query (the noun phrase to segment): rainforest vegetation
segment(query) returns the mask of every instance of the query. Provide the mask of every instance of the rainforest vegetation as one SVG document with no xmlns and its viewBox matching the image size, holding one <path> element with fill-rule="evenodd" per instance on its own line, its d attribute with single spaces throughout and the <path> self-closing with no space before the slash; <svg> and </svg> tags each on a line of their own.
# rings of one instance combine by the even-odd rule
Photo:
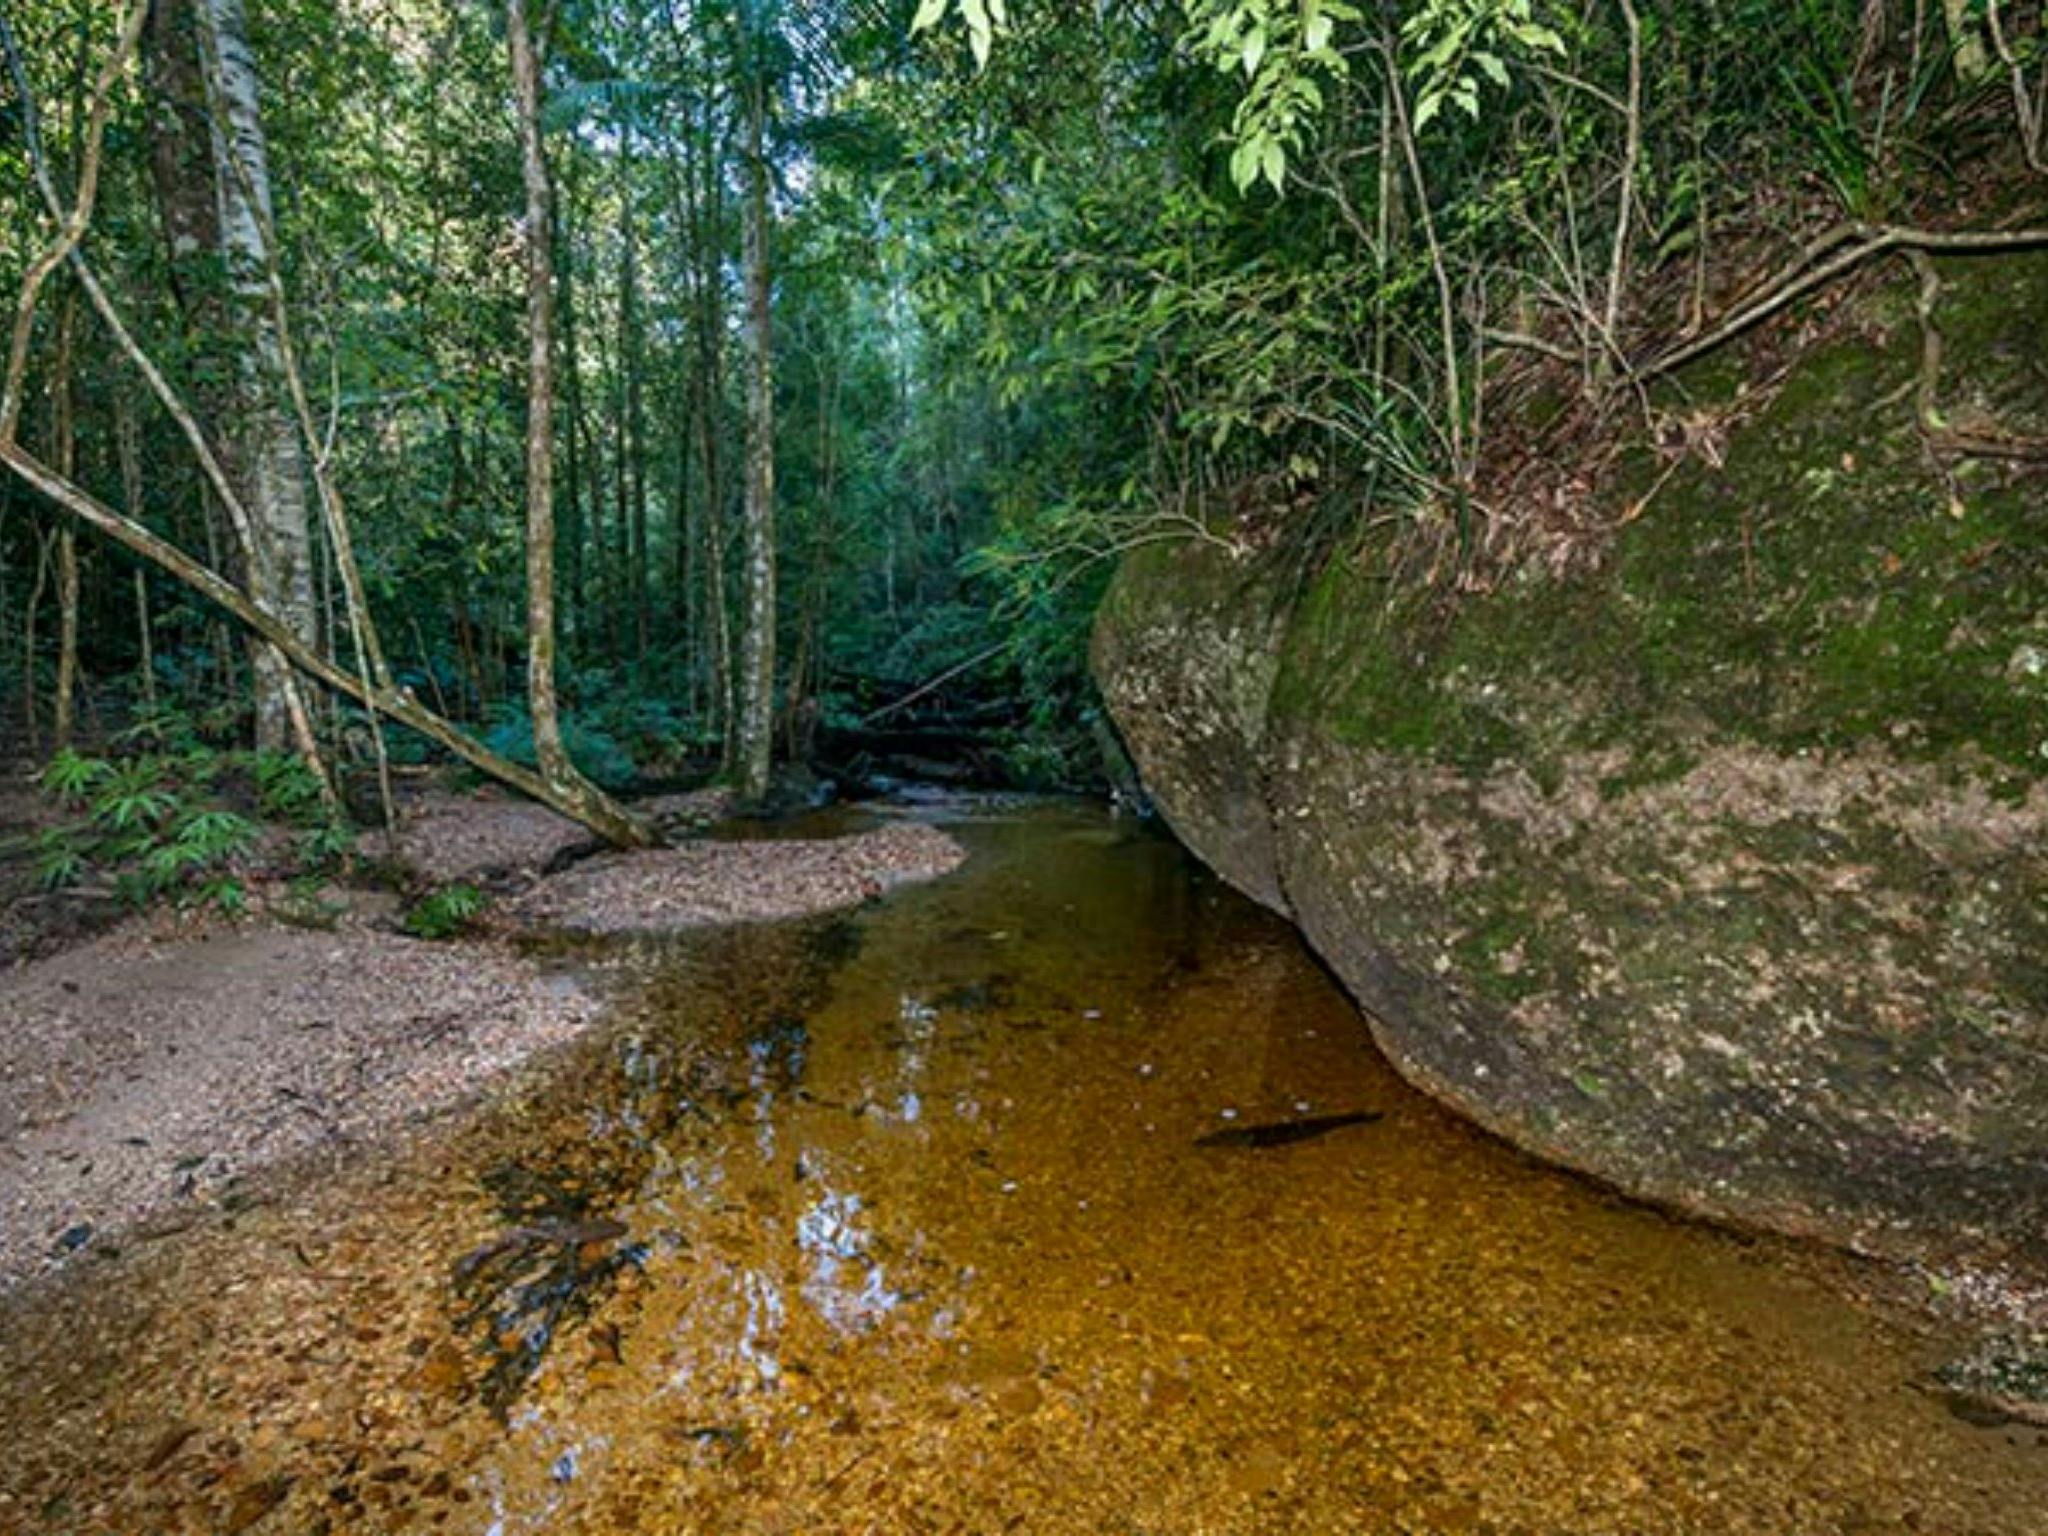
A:
<svg viewBox="0 0 2048 1536">
<path fill-rule="evenodd" d="M 2048 1474 L 2048 0 L 0 0 L 0 1425 L 4 1530 L 1959 1532 L 2039 1536 Z"/>
<path fill-rule="evenodd" d="M 244 752 L 309 825 L 369 818 L 394 768 L 450 756 L 553 802 L 621 843 L 648 836 L 615 792 L 719 774 L 760 797 L 773 769 L 914 721 L 973 739 L 991 771 L 1019 785 L 1098 782 L 1106 743 L 1085 669 L 1088 616 L 1119 554 L 1164 541 L 1207 540 L 1297 563 L 1371 542 L 1390 583 L 1455 592 L 1599 555 L 1576 496 L 1624 440 L 1688 443 L 1681 370 L 1780 315 L 1811 317 L 1871 269 L 1941 253 L 2040 247 L 2048 57 L 2031 0 L 1152 0 L 1086 5 L 1017 0 L 3 0 L 0 267 L 9 331 L 0 443 L 0 694 L 9 733 L 72 794 L 126 800 L 140 823 L 197 751 Z M 1923 423 L 1941 452 L 2025 458 L 2039 445 L 1947 422 L 1930 376 Z"/>
</svg>

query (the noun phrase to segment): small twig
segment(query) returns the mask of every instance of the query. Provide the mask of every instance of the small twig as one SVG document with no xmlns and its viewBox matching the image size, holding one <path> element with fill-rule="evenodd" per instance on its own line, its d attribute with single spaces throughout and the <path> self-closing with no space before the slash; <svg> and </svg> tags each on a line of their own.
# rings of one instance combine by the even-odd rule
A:
<svg viewBox="0 0 2048 1536">
<path fill-rule="evenodd" d="M 1932 260 L 1924 250 L 1911 249 L 1906 254 L 1919 279 L 1916 313 L 1922 336 L 1921 365 L 1913 387 L 1917 427 L 1930 450 L 1940 456 L 1996 458 L 2031 462 L 2048 461 L 2048 439 L 2018 437 L 2002 433 L 1961 431 L 1951 426 L 1939 405 L 1939 387 L 1945 349 L 1936 314 L 1942 289 L 1940 276 Z"/>
<path fill-rule="evenodd" d="M 1581 360 L 1580 355 L 1563 346 L 1525 332 L 1502 330 L 1488 327 L 1481 331 L 1483 339 L 1496 346 L 1536 353 L 1568 365 L 1577 366 Z"/>
</svg>

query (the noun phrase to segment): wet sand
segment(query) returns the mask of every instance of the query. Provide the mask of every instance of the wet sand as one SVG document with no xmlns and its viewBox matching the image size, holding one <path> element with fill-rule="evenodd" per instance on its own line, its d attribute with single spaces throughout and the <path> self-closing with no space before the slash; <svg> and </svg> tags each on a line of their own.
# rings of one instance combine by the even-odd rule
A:
<svg viewBox="0 0 2048 1536">
<path fill-rule="evenodd" d="M 415 823 L 415 847 L 441 847 L 447 864 L 510 858 L 491 867 L 526 890 L 485 917 L 481 931 L 455 942 L 427 942 L 398 931 L 399 901 L 388 893 L 339 889 L 303 903 L 284 882 L 263 882 L 249 920 L 228 920 L 202 911 L 155 909 L 70 950 L 0 972 L 0 1288 L 123 1239 L 138 1223 L 155 1232 L 205 1219 L 210 1203 L 244 1198 L 246 1180 L 285 1160 L 335 1164 L 376 1157 L 372 1144 L 393 1130 L 488 1094 L 500 1073 L 569 1042 L 603 1013 L 593 965 L 541 963 L 514 948 L 509 930 L 542 940 L 564 932 L 658 931 L 822 913 L 859 905 L 901 881 L 935 878 L 958 865 L 963 850 L 936 827 L 903 821 L 812 840 L 708 843 L 596 857 L 549 876 L 534 856 L 562 821 L 541 808 L 478 798 Z M 318 929 L 286 923 L 280 912 L 318 908 Z"/>
</svg>

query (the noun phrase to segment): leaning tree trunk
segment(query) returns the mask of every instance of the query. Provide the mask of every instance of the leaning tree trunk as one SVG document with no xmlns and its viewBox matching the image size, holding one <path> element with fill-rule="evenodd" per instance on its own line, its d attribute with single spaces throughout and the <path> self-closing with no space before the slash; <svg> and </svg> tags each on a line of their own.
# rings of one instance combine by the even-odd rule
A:
<svg viewBox="0 0 2048 1536">
<path fill-rule="evenodd" d="M 521 138 L 526 207 L 526 264 L 530 353 L 527 437 L 527 618 L 529 703 L 536 759 L 541 777 L 557 795 L 579 806 L 581 819 L 609 824 L 605 834 L 617 843 L 642 843 L 652 840 L 645 829 L 576 771 L 563 742 L 556 689 L 556 632 L 554 584 L 554 276 L 550 213 L 551 191 L 540 126 L 541 70 L 527 15 L 527 0 L 507 0 L 508 39 Z"/>
<path fill-rule="evenodd" d="M 747 167 L 748 181 L 743 220 L 743 255 L 745 295 L 747 454 L 745 498 L 746 604 L 740 685 L 741 702 L 738 739 L 738 786 L 744 798 L 758 800 L 767 794 L 772 764 L 775 664 L 776 596 L 774 476 L 774 413 L 767 161 L 765 155 L 765 83 L 758 75 L 749 83 Z"/>
<path fill-rule="evenodd" d="M 210 107 L 218 243 L 224 271 L 229 333 L 236 339 L 230 467 L 250 517 L 248 564 L 253 589 L 309 646 L 318 647 L 318 619 L 312 581 L 311 534 L 302 448 L 295 426 L 281 399 L 282 343 L 271 306 L 269 232 L 274 228 L 271 183 L 260 111 L 260 81 L 249 42 L 243 0 L 198 0 L 203 67 Z M 253 653 L 257 744 L 264 750 L 285 751 L 293 745 L 294 680 L 286 662 L 273 647 L 258 644 Z"/>
</svg>

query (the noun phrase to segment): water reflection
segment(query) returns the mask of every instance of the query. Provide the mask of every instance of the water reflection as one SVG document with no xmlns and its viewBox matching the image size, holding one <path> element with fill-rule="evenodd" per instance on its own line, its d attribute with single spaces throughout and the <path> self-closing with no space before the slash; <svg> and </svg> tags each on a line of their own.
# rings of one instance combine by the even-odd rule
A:
<svg viewBox="0 0 2048 1536">
<path fill-rule="evenodd" d="M 831 1190 L 819 1176 L 819 1198 L 797 1221 L 796 1241 L 810 1263 L 803 1296 L 825 1322 L 843 1334 L 865 1333 L 901 1304 L 903 1297 L 886 1282 L 885 1267 L 870 1254 L 871 1237 L 861 1224 L 862 1202 L 858 1195 Z"/>
</svg>

